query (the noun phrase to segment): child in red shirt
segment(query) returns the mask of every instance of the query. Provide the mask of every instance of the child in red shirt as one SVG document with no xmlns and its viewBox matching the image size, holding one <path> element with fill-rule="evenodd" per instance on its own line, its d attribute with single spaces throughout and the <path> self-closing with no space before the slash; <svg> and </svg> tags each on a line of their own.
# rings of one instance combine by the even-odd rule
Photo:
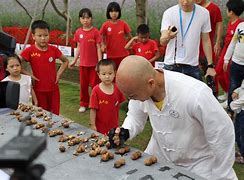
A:
<svg viewBox="0 0 244 180">
<path fill-rule="evenodd" d="M 149 38 L 149 28 L 146 24 L 142 24 L 138 26 L 137 31 L 137 36 L 134 37 L 126 44 L 125 49 L 130 50 L 128 49 L 132 49 L 133 53 L 133 54 L 144 57 L 154 66 L 155 66 L 155 61 L 160 57 L 160 53 L 157 45 L 155 41 L 150 39 Z"/>
<path fill-rule="evenodd" d="M 89 104 L 89 86 L 90 84 L 92 88 L 99 83 L 99 80 L 96 73 L 95 68 L 98 61 L 102 59 L 102 55 L 100 46 L 101 38 L 99 32 L 96 28 L 92 26 L 92 13 L 89 9 L 85 8 L 80 10 L 79 15 L 80 20 L 82 27 L 76 30 L 74 37 L 74 41 L 77 42 L 77 53 L 75 54 L 74 61 L 70 64 L 70 68 L 74 66 L 76 63 L 80 55 L 80 105 L 79 112 L 85 112 Z"/>
<path fill-rule="evenodd" d="M 118 88 L 116 84 L 113 83 L 116 71 L 115 70 L 116 67 L 114 62 L 110 60 L 104 59 L 100 61 L 99 61 L 97 65 L 97 72 L 99 77 L 101 81 L 101 83 L 94 87 L 92 91 L 90 102 L 90 121 L 91 129 L 95 130 L 101 133 L 106 134 L 110 129 L 115 128 L 119 126 L 119 115 L 120 103 L 125 102 L 125 98 Z"/>
<path fill-rule="evenodd" d="M 46 22 L 41 20 L 37 20 L 32 23 L 31 27 L 32 33 L 32 37 L 36 43 L 22 51 L 21 55 L 21 59 L 26 61 L 30 63 L 32 70 L 33 75 L 32 76 L 35 80 L 33 87 L 34 91 L 35 91 L 39 106 L 46 110 L 59 115 L 60 105 L 60 97 L 59 86 L 58 82 L 65 69 L 67 68 L 69 62 L 68 60 L 57 47 L 48 44 L 49 40 L 49 35 L 50 27 Z M 56 59 L 61 59 L 62 63 L 57 73 L 56 71 Z"/>
<path fill-rule="evenodd" d="M 228 47 L 234 34 L 235 30 L 239 23 L 243 21 L 239 16 L 241 15 L 244 9 L 243 8 L 243 4 L 241 0 L 230 0 L 226 3 L 227 9 L 227 15 L 229 18 L 228 26 L 227 27 L 227 31 L 225 37 L 223 50 L 222 48 L 219 59 L 215 69 L 217 74 L 216 73 L 216 78 L 219 83 L 221 86 L 225 94 L 227 94 L 228 94 L 230 81 L 230 67 L 229 65 L 226 72 L 223 70 L 224 58 L 225 55 Z M 226 95 L 225 99 L 222 100 L 226 100 L 227 96 L 228 95 Z"/>
<path fill-rule="evenodd" d="M 221 43 L 223 28 L 222 17 L 220 8 L 214 3 L 210 1 L 204 0 L 198 0 L 195 2 L 208 10 L 210 15 L 211 31 L 209 34 L 210 39 L 212 48 L 212 59 L 214 64 L 216 64 L 216 58 L 219 55 L 221 47 Z M 206 71 L 207 67 L 207 63 L 205 55 L 203 49 L 202 43 L 200 43 L 200 51 L 199 53 L 200 63 L 204 72 Z M 215 38 L 216 36 L 216 40 L 215 42 Z"/>
<path fill-rule="evenodd" d="M 101 48 L 103 53 L 107 53 L 107 58 L 113 60 L 116 64 L 116 68 L 118 67 L 123 58 L 129 55 L 128 51 L 124 48 L 127 42 L 132 37 L 130 33 L 131 32 L 131 28 L 129 26 L 125 21 L 121 20 L 120 21 L 121 14 L 121 10 L 120 5 L 116 2 L 112 2 L 108 4 L 107 9 L 106 15 L 108 20 L 102 24 L 100 31 L 100 33 L 102 36 L 102 44 Z"/>
</svg>

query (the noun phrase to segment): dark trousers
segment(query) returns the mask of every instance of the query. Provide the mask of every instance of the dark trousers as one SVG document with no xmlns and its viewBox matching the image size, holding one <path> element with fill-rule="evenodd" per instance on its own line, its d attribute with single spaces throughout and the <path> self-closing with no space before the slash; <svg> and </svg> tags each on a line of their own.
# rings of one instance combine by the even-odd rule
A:
<svg viewBox="0 0 244 180">
<path fill-rule="evenodd" d="M 241 112 L 236 115 L 235 123 L 234 124 L 235 128 L 235 132 L 236 142 L 240 152 L 243 157 L 244 155 L 244 111 L 242 110 Z"/>
<path fill-rule="evenodd" d="M 164 68 L 164 69 L 178 72 L 185 74 L 201 81 L 202 81 L 202 77 L 201 75 L 200 68 L 197 66 L 193 66 L 184 64 L 180 64 L 166 65 L 165 63 Z"/>
<path fill-rule="evenodd" d="M 244 65 L 240 65 L 234 62 L 232 62 L 230 66 L 230 85 L 228 95 L 228 112 L 232 112 L 230 108 L 230 104 L 232 100 L 232 97 L 231 96 L 233 92 L 236 88 L 240 87 L 243 79 L 244 79 Z"/>
</svg>

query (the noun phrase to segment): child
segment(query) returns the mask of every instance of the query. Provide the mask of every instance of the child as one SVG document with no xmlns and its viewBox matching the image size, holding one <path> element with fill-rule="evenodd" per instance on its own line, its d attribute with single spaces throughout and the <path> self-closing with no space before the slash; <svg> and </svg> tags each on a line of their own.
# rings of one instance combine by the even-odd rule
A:
<svg viewBox="0 0 244 180">
<path fill-rule="evenodd" d="M 154 66 L 155 66 L 155 61 L 160 57 L 160 53 L 157 45 L 156 42 L 150 39 L 149 38 L 149 28 L 146 24 L 142 24 L 138 26 L 137 31 L 137 36 L 134 37 L 126 44 L 125 49 L 130 50 L 128 49 L 132 49 L 134 54 L 137 55 L 144 57 Z"/>
<path fill-rule="evenodd" d="M 222 88 L 224 92 L 224 94 L 223 96 L 219 96 L 218 99 L 223 101 L 227 99 L 227 94 L 229 90 L 229 86 L 230 82 L 229 83 L 230 72 L 229 65 L 226 72 L 223 70 L 224 58 L 225 55 L 228 47 L 234 34 L 236 28 L 239 23 L 243 21 L 239 16 L 241 15 L 244 9 L 243 4 L 241 0 L 230 0 L 226 3 L 227 11 L 227 15 L 229 19 L 228 26 L 227 24 L 227 29 L 224 42 L 224 46 L 222 50 L 221 51 L 219 59 L 215 69 L 217 74 L 216 73 L 216 78 L 215 78 Z M 223 103 L 227 105 L 227 102 L 225 102 Z"/>
<path fill-rule="evenodd" d="M 131 32 L 131 28 L 129 26 L 125 21 L 121 20 L 120 21 L 121 14 L 121 10 L 120 5 L 116 2 L 112 2 L 108 4 L 107 9 L 106 15 L 108 20 L 102 24 L 102 26 L 100 30 L 100 32 L 102 36 L 102 51 L 103 53 L 107 53 L 107 58 L 113 60 L 116 64 L 116 68 L 117 68 L 124 57 L 128 56 L 128 51 L 124 48 L 128 40 L 132 37 L 130 33 Z"/>
<path fill-rule="evenodd" d="M 74 41 L 77 42 L 77 52 L 75 55 L 74 60 L 70 65 L 70 67 L 73 67 L 76 63 L 80 55 L 80 105 L 79 112 L 85 112 L 89 104 L 89 84 L 90 84 L 92 88 L 99 83 L 99 82 L 95 69 L 97 62 L 102 59 L 102 55 L 100 46 L 101 40 L 101 38 L 99 32 L 96 28 L 92 26 L 92 13 L 89 9 L 85 8 L 80 10 L 79 15 L 80 22 L 82 26 L 82 27 L 76 30 L 74 37 Z"/>
<path fill-rule="evenodd" d="M 209 34 L 210 39 L 212 47 L 212 59 L 214 64 L 216 64 L 216 56 L 217 58 L 220 52 L 223 27 L 221 11 L 217 4 L 216 4 L 213 2 L 206 0 L 196 0 L 195 3 L 205 8 L 209 11 L 211 27 L 211 31 Z M 207 62 L 203 48 L 202 43 L 202 41 L 200 45 L 199 56 L 199 63 L 201 66 L 205 75 L 207 68 Z"/>
<path fill-rule="evenodd" d="M 236 141 L 238 148 L 240 152 L 237 152 L 236 155 L 236 162 L 239 163 L 244 164 L 244 125 L 244 86 L 244 81 L 243 79 L 241 86 L 233 91 L 232 96 L 233 101 L 230 104 L 231 109 L 237 113 L 236 116 L 234 124 L 235 128 L 235 133 Z"/>
<path fill-rule="evenodd" d="M 21 62 L 20 58 L 16 55 L 14 53 L 14 55 L 7 57 L 5 61 L 4 62 L 4 67 L 6 68 L 6 72 L 8 76 L 3 79 L 2 81 L 12 81 L 17 82 L 20 84 L 20 88 L 19 103 L 21 103 L 28 104 L 31 96 L 32 98 L 33 103 L 36 107 L 37 105 L 37 99 L 34 91 L 32 87 L 31 81 L 31 77 L 27 75 L 21 74 Z"/>
<path fill-rule="evenodd" d="M 24 60 L 30 63 L 35 81 L 33 88 L 34 88 L 38 102 L 39 106 L 46 110 L 59 115 L 60 105 L 60 98 L 59 85 L 58 83 L 61 76 L 68 65 L 68 60 L 57 47 L 48 44 L 49 40 L 49 35 L 50 27 L 45 21 L 41 20 L 37 20 L 32 23 L 31 27 L 32 33 L 32 37 L 36 43 L 22 51 L 21 56 Z M 56 71 L 56 59 L 61 59 L 62 63 L 57 73 Z"/>
<path fill-rule="evenodd" d="M 235 32 L 231 41 L 227 49 L 226 53 L 224 57 L 223 71 L 226 72 L 228 68 L 228 65 L 231 58 L 232 61 L 230 65 L 230 82 L 228 94 L 228 113 L 232 118 L 233 113 L 229 107 L 229 105 L 232 100 L 231 93 L 232 95 L 233 90 L 240 86 L 244 77 L 244 32 L 243 34 L 244 28 L 244 22 L 240 22 L 236 28 Z M 241 1 L 239 4 L 240 7 L 242 7 L 241 13 L 243 11 L 244 3 Z"/>
<path fill-rule="evenodd" d="M 97 65 L 97 72 L 99 77 L 101 81 L 102 82 L 93 88 L 90 101 L 90 121 L 91 129 L 95 130 L 101 133 L 106 134 L 110 129 L 115 128 L 119 126 L 119 115 L 120 103 L 121 103 L 126 100 L 125 99 L 124 95 L 118 90 L 117 85 L 113 83 L 116 71 L 115 70 L 116 67 L 114 62 L 110 60 L 104 59 L 100 61 L 99 61 Z"/>
</svg>

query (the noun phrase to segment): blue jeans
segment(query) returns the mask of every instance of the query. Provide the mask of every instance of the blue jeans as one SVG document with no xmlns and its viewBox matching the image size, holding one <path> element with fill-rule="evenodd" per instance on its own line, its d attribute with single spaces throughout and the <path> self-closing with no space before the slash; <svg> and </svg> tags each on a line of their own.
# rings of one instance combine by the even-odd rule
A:
<svg viewBox="0 0 244 180">
<path fill-rule="evenodd" d="M 230 104 L 232 100 L 232 97 L 231 96 L 233 92 L 236 88 L 240 87 L 243 79 L 244 79 L 244 65 L 240 65 L 234 62 L 232 62 L 230 66 L 230 82 L 228 96 L 228 111 L 231 112 L 232 112 L 230 108 Z"/>
<path fill-rule="evenodd" d="M 235 132 L 235 136 L 237 145 L 242 156 L 244 156 L 244 111 L 242 110 L 241 112 L 236 115 L 235 124 L 234 122 Z"/>
<path fill-rule="evenodd" d="M 202 81 L 202 77 L 201 75 L 200 68 L 198 66 L 194 66 L 182 64 L 179 64 L 167 65 L 165 63 L 164 68 L 165 69 L 167 70 L 179 72 L 187 75 L 199 80 Z"/>
</svg>

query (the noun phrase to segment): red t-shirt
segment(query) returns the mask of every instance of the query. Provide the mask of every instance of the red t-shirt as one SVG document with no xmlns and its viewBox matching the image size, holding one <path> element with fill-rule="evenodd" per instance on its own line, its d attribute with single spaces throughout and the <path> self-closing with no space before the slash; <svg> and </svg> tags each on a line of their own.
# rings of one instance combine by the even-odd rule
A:
<svg viewBox="0 0 244 180">
<path fill-rule="evenodd" d="M 238 19 L 233 23 L 229 22 L 227 26 L 227 29 L 224 42 L 224 46 L 222 50 L 221 51 L 219 59 L 217 65 L 215 69 L 217 74 L 221 74 L 223 71 L 224 57 L 228 48 L 229 45 L 235 32 L 236 28 L 237 27 L 239 23 L 243 22 L 243 20 L 242 19 Z"/>
<path fill-rule="evenodd" d="M 214 3 L 212 2 L 210 2 L 208 6 L 205 8 L 209 11 L 210 17 L 211 29 L 212 29 L 210 33 L 209 34 L 211 42 L 212 48 L 212 52 L 214 53 L 214 43 L 215 37 L 216 25 L 217 23 L 222 21 L 222 17 L 220 8 Z M 200 57 L 205 57 L 205 55 L 203 51 L 202 43 L 200 43 Z M 213 55 L 213 60 L 214 58 L 214 54 Z"/>
<path fill-rule="evenodd" d="M 93 27 L 91 30 L 87 31 L 83 30 L 83 28 L 78 28 L 75 33 L 74 37 L 74 41 L 79 43 L 80 47 L 80 66 L 90 67 L 92 66 L 96 66 L 97 62 L 98 64 L 97 47 L 97 43 L 98 45 L 101 41 L 101 37 L 97 28 Z"/>
<path fill-rule="evenodd" d="M 141 56 L 147 59 L 148 60 L 149 60 L 154 57 L 156 52 L 159 51 L 158 47 L 155 41 L 150 39 L 145 43 L 139 42 L 137 42 L 134 44 L 132 46 L 133 53 L 136 55 Z"/>
<path fill-rule="evenodd" d="M 33 86 L 34 90 L 39 91 L 52 91 L 58 89 L 58 84 L 55 83 L 56 79 L 56 59 L 58 59 L 62 54 L 62 53 L 57 47 L 50 45 L 48 45 L 48 49 L 46 51 L 42 51 L 36 48 L 35 45 L 31 45 L 31 46 L 22 51 L 21 56 L 23 58 L 28 62 L 30 63 L 32 70 L 34 76 L 40 80 L 35 82 Z"/>
<path fill-rule="evenodd" d="M 231 41 L 237 26 L 238 26 L 239 22 L 240 23 L 244 21 L 241 19 L 237 19 L 233 24 L 230 22 L 228 23 L 227 28 L 226 34 L 224 42 L 224 47 L 227 47 L 227 49 Z"/>
<path fill-rule="evenodd" d="M 109 20 L 102 24 L 102 26 L 100 30 L 100 34 L 104 36 L 105 36 L 105 40 L 107 56 L 109 58 L 114 58 L 125 57 L 129 55 L 128 51 L 124 48 L 127 42 L 127 41 L 124 35 L 131 32 L 131 30 L 129 26 L 126 22 L 122 20 L 118 20 L 117 23 L 113 23 Z"/>
<path fill-rule="evenodd" d="M 96 120 L 95 120 L 97 131 L 104 134 L 108 133 L 108 131 L 119 126 L 119 115 L 120 103 L 121 103 L 126 100 L 125 99 L 124 95 L 121 93 L 116 85 L 114 85 L 114 92 L 110 95 L 106 94 L 99 88 L 99 84 L 93 88 L 91 95 L 89 107 L 93 109 L 96 109 Z"/>
</svg>

